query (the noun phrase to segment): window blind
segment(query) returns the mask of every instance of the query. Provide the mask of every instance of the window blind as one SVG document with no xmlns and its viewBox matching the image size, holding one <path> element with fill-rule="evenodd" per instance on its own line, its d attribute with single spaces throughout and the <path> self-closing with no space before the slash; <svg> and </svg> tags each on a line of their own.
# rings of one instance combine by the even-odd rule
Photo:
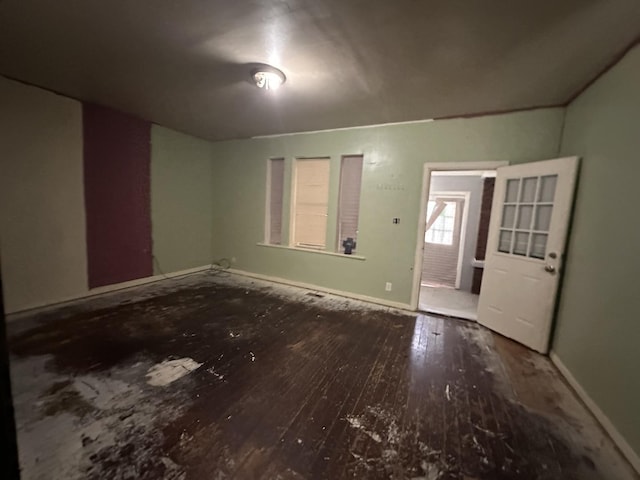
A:
<svg viewBox="0 0 640 480">
<path fill-rule="evenodd" d="M 270 180 L 268 221 L 269 223 L 267 243 L 278 245 L 282 244 L 282 217 L 283 201 L 284 179 L 284 158 L 276 158 L 269 161 L 269 176 Z"/>
<path fill-rule="evenodd" d="M 351 156 L 343 156 L 341 165 L 338 217 L 338 241 L 337 250 L 344 253 L 344 248 L 342 243 L 346 238 L 350 237 L 357 241 L 361 186 L 363 163 L 363 155 L 355 155 Z"/>
<path fill-rule="evenodd" d="M 297 159 L 295 169 L 293 218 L 294 220 L 292 240 L 293 246 L 323 249 L 326 245 L 327 214 L 328 208 L 330 163 L 328 158 L 319 158 L 317 159 Z"/>
</svg>

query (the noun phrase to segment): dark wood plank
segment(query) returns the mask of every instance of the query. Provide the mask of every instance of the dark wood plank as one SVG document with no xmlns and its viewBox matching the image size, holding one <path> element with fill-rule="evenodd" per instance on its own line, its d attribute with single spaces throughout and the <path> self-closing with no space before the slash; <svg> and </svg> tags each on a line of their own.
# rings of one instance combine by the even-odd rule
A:
<svg viewBox="0 0 640 480">
<path fill-rule="evenodd" d="M 108 299 L 98 299 L 69 306 L 24 320 L 10 330 L 19 437 L 23 452 L 32 452 L 38 440 L 32 435 L 51 427 L 57 437 L 38 451 L 37 463 L 25 453 L 20 459 L 30 478 L 303 479 L 369 478 L 374 479 L 602 479 L 612 470 L 592 448 L 576 439 L 581 425 L 572 425 L 561 409 L 534 409 L 518 396 L 526 382 L 514 382 L 509 371 L 529 369 L 519 359 L 531 354 L 521 347 L 502 342 L 496 350 L 492 335 L 476 324 L 438 317 L 404 315 L 331 296 L 306 295 L 304 291 L 215 276 L 201 276 Z M 148 385 L 147 369 L 166 360 L 190 358 L 201 366 L 166 386 Z M 61 465 L 56 442 L 67 448 L 67 466 Z M 525 397 L 544 387 L 545 376 L 538 371 L 536 385 Z M 36 383 L 20 372 L 36 372 Z"/>
</svg>

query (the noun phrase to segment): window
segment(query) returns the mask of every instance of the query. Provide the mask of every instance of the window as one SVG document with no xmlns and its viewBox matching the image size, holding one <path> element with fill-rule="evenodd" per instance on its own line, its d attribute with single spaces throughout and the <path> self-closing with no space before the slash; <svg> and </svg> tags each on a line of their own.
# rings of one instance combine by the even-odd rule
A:
<svg viewBox="0 0 640 480">
<path fill-rule="evenodd" d="M 335 170 L 338 160 L 327 157 L 303 158 L 294 159 L 291 164 L 291 195 L 285 195 L 285 175 L 288 181 L 287 163 L 284 158 L 273 158 L 268 160 L 264 239 L 266 244 L 280 245 L 288 243 L 290 247 L 322 250 L 345 253 L 344 241 L 351 237 L 355 242 L 358 236 L 360 199 L 363 168 L 363 155 L 345 155 L 340 160 L 340 171 Z M 337 197 L 330 196 L 330 190 Z M 289 221 L 289 229 L 284 223 Z M 351 253 L 356 250 L 352 246 Z"/>
<path fill-rule="evenodd" d="M 557 174 L 539 177 L 511 178 L 507 180 L 504 199 L 502 207 L 502 215 L 497 250 L 502 253 L 529 257 L 543 260 L 545 256 L 553 209 L 557 179 Z"/>
<path fill-rule="evenodd" d="M 284 158 L 275 158 L 269 160 L 268 165 L 267 212 L 266 218 L 267 218 L 265 233 L 265 243 L 280 245 L 282 242 L 282 214 L 283 202 L 284 180 Z"/>
<path fill-rule="evenodd" d="M 330 158 L 317 158 L 313 159 L 295 159 L 293 188 L 291 242 L 292 246 L 297 247 L 321 249 L 326 248 L 327 215 L 328 209 L 330 169 Z"/>
<path fill-rule="evenodd" d="M 363 158 L 363 155 L 342 156 L 340 178 L 340 185 L 338 209 L 338 219 L 337 232 L 338 240 L 337 251 L 344 252 L 343 242 L 348 238 L 353 238 L 356 242 L 358 231 L 358 225 Z"/>
<path fill-rule="evenodd" d="M 453 236 L 455 225 L 457 202 L 451 201 L 436 200 L 428 200 L 427 211 L 427 229 L 425 233 L 425 242 L 430 243 L 448 245 L 453 245 Z"/>
</svg>

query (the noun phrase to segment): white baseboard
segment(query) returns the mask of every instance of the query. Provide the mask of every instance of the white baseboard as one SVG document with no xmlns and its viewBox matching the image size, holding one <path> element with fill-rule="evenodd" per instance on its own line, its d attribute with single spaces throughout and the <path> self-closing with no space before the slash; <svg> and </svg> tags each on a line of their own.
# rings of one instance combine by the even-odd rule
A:
<svg viewBox="0 0 640 480">
<path fill-rule="evenodd" d="M 167 279 L 189 275 L 208 270 L 211 266 L 207 265 L 161 275 L 157 275 L 106 286 L 95 288 L 79 294 L 62 298 L 49 302 L 30 305 L 15 311 L 7 312 L 7 321 L 11 322 L 47 309 L 60 307 L 64 304 L 91 297 L 98 296 L 122 290 Z M 229 268 L 228 272 L 247 277 L 313 290 L 345 297 L 394 308 L 415 313 L 408 304 L 397 302 L 387 301 L 383 299 L 341 291 L 301 282 Z"/>
<path fill-rule="evenodd" d="M 606 415 L 584 389 L 553 350 L 550 354 L 550 359 L 598 421 L 636 471 L 640 474 L 640 456 L 635 452 Z"/>
<path fill-rule="evenodd" d="M 94 288 L 79 294 L 62 298 L 49 302 L 33 304 L 18 310 L 6 312 L 7 321 L 11 322 L 40 311 L 54 307 L 58 307 L 64 304 L 86 298 L 102 295 L 109 293 L 163 280 L 193 274 L 209 269 L 211 265 L 207 265 L 170 273 L 151 276 L 106 286 Z"/>
<path fill-rule="evenodd" d="M 338 290 L 328 288 L 312 284 L 305 283 L 282 278 L 234 269 L 228 269 L 227 272 L 252 278 L 303 288 L 354 299 L 411 312 L 415 313 L 409 304 L 384 300 L 379 298 Z"/>
</svg>

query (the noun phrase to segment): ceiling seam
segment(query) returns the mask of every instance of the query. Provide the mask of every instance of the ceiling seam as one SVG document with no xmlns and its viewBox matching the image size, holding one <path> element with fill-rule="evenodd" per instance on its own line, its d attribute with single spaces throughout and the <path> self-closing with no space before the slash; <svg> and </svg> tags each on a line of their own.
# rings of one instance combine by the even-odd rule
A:
<svg viewBox="0 0 640 480">
<path fill-rule="evenodd" d="M 615 66 L 632 50 L 637 46 L 640 45 L 640 35 L 638 35 L 624 48 L 617 54 L 594 76 L 589 80 L 574 93 L 572 94 L 564 104 L 565 108 L 568 106 L 574 101 L 600 78 Z"/>
</svg>

